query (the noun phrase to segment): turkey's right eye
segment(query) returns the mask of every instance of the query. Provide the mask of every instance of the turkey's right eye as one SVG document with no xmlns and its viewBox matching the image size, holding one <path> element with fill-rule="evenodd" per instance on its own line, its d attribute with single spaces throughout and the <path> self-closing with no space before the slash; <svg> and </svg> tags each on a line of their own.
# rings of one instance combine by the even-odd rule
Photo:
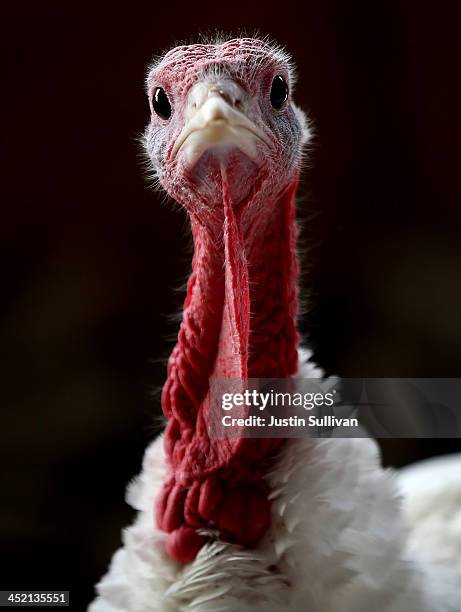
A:
<svg viewBox="0 0 461 612">
<path fill-rule="evenodd" d="M 287 101 L 289 92 L 287 84 L 285 80 L 281 75 L 276 75 L 273 80 L 270 93 L 270 98 L 272 106 L 275 110 L 280 110 L 285 102 Z"/>
<path fill-rule="evenodd" d="M 164 89 L 160 87 L 157 87 L 154 92 L 152 100 L 152 105 L 154 110 L 158 116 L 164 119 L 169 119 L 172 112 L 172 108 L 168 97 Z"/>
</svg>

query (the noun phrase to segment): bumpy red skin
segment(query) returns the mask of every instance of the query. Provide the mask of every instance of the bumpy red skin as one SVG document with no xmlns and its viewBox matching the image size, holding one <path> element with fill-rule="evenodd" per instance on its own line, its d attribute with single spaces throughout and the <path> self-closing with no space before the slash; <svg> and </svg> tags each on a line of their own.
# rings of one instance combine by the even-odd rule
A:
<svg viewBox="0 0 461 612">
<path fill-rule="evenodd" d="M 193 560 L 205 539 L 199 532 L 203 529 L 217 531 L 222 539 L 252 547 L 263 537 L 270 523 L 270 504 L 264 476 L 283 441 L 279 439 L 216 439 L 209 435 L 210 399 L 210 378 L 283 378 L 291 376 L 298 368 L 296 318 L 298 313 L 296 238 L 294 197 L 299 177 L 301 152 L 305 130 L 303 115 L 290 101 L 277 113 L 271 108 L 268 93 L 274 74 L 282 74 L 288 81 L 293 77 L 286 58 L 262 41 L 239 39 L 218 45 L 193 45 L 172 50 L 152 70 L 148 79 L 148 92 L 151 98 L 156 86 L 166 87 L 174 108 L 170 121 L 166 122 L 153 115 L 146 136 L 146 149 L 163 186 L 189 213 L 195 248 L 178 341 L 169 360 L 167 381 L 163 390 L 162 405 L 168 423 L 165 433 L 165 451 L 170 473 L 157 502 L 156 519 L 159 528 L 167 533 L 166 550 L 180 564 Z M 220 78 L 220 74 L 237 82 L 250 94 L 245 112 L 272 141 L 271 151 L 261 148 L 259 160 L 251 162 L 236 150 L 225 159 L 207 156 L 193 169 L 185 167 L 179 155 L 172 160 L 171 151 L 184 122 L 184 104 L 188 89 L 196 80 Z"/>
<path fill-rule="evenodd" d="M 256 223 L 251 207 L 259 208 L 253 200 L 239 207 L 241 222 L 224 228 L 221 242 L 211 235 L 212 229 L 192 221 L 195 251 L 178 340 L 168 364 L 168 379 L 163 391 L 162 404 L 168 423 L 165 434 L 165 449 L 173 474 L 165 485 L 157 507 L 157 521 L 160 528 L 169 533 L 167 549 L 171 556 L 182 563 L 192 561 L 205 539 L 197 534 L 197 528 L 214 527 L 222 538 L 248 546 L 256 545 L 270 524 L 270 505 L 267 488 L 263 478 L 274 454 L 283 442 L 279 439 L 241 439 L 227 442 L 210 439 L 206 425 L 209 402 L 209 377 L 214 376 L 237 378 L 285 378 L 297 371 L 297 344 L 296 318 L 298 305 L 296 286 L 297 264 L 295 249 L 296 232 L 294 217 L 295 182 L 270 204 L 264 206 L 265 223 Z M 241 284 L 235 291 L 225 289 L 226 275 L 222 270 L 234 267 L 234 282 Z M 233 243 L 234 258 L 241 256 L 241 261 L 232 262 L 233 255 L 220 246 L 226 240 Z"/>
</svg>

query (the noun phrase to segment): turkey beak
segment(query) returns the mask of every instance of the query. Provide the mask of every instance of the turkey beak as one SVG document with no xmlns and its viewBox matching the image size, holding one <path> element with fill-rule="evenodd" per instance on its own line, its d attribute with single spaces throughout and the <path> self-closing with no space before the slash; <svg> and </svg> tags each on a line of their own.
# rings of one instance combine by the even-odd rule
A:
<svg viewBox="0 0 461 612">
<path fill-rule="evenodd" d="M 185 111 L 185 123 L 172 148 L 170 158 L 174 159 L 180 151 L 189 166 L 193 167 L 204 153 L 210 150 L 219 155 L 233 148 L 239 148 L 251 161 L 256 161 L 258 154 L 258 143 L 270 147 L 271 143 L 269 137 L 247 115 L 245 111 L 250 107 L 250 97 L 238 84 L 230 80 L 216 83 L 199 82 L 193 86 L 188 94 Z"/>
</svg>

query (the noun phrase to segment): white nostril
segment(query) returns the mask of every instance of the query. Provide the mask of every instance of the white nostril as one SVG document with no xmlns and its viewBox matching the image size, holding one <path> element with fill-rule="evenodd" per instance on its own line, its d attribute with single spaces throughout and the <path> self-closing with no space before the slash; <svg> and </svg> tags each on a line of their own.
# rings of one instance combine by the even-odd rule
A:
<svg viewBox="0 0 461 612">
<path fill-rule="evenodd" d="M 208 89 L 207 98 L 214 97 L 220 97 L 226 101 L 230 106 L 235 106 L 235 101 L 234 96 L 231 92 L 217 86 L 213 86 Z"/>
<path fill-rule="evenodd" d="M 238 84 L 232 81 L 221 83 L 217 82 L 213 83 L 203 81 L 195 84 L 189 92 L 187 110 L 186 114 L 187 118 L 191 118 L 198 113 L 204 104 L 213 100 L 225 102 L 224 109 L 226 106 L 229 111 L 229 107 L 243 113 L 244 107 L 245 93 Z M 224 110 L 225 114 L 228 111 Z"/>
</svg>

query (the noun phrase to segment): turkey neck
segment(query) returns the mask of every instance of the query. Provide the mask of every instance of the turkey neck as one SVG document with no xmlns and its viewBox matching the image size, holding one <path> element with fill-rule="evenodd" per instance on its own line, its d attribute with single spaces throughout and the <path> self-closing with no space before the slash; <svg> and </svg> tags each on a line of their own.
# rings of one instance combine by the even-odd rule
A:
<svg viewBox="0 0 461 612">
<path fill-rule="evenodd" d="M 274 197 L 252 195 L 236 208 L 231 201 L 225 175 L 223 178 L 223 199 L 213 210 L 219 212 L 207 218 L 191 213 L 191 225 L 194 241 L 194 255 L 177 343 L 169 360 L 167 381 L 163 390 L 162 405 L 165 415 L 169 420 L 165 437 L 166 454 L 178 479 L 188 486 L 190 479 L 217 469 L 248 447 L 249 442 L 256 446 L 256 441 L 247 439 L 226 452 L 211 448 L 218 443 L 209 440 L 206 429 L 210 377 L 237 378 L 285 378 L 296 372 L 298 339 L 296 320 L 298 310 L 296 236 L 294 197 L 298 179 L 294 179 L 288 187 Z M 272 445 L 260 441 L 259 446 L 267 451 Z"/>
<path fill-rule="evenodd" d="M 296 371 L 298 336 L 296 329 L 297 301 L 296 279 L 298 267 L 295 249 L 296 236 L 294 198 L 297 180 L 275 196 L 254 195 L 237 206 L 233 205 L 225 174 L 222 175 L 222 201 L 205 214 L 190 213 L 195 248 L 178 341 L 168 362 L 168 375 L 162 396 L 162 406 L 168 421 L 164 439 L 166 459 L 171 471 L 156 502 L 156 519 L 158 527 L 168 534 L 165 541 L 166 551 L 179 563 L 191 562 L 206 539 L 199 529 L 210 528 L 218 532 L 221 539 L 252 547 L 265 535 L 270 523 L 271 510 L 264 476 L 283 440 L 238 437 L 224 440 L 209 435 L 210 409 L 215 405 L 210 393 L 210 378 L 215 377 L 245 380 L 251 377 L 278 378 L 288 377 Z"/>
</svg>

